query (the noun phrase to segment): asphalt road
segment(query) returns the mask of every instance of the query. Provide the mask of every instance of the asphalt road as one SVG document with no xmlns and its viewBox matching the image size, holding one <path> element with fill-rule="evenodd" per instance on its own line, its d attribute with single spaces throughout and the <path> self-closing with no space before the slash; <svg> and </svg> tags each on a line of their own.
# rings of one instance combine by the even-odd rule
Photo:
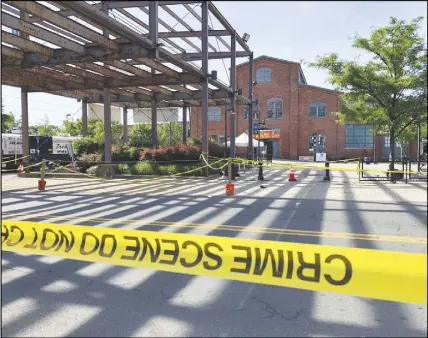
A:
<svg viewBox="0 0 428 338">
<path fill-rule="evenodd" d="M 214 278 L 193 276 L 67 260 L 51 257 L 32 256 L 2 252 L 2 335 L 7 336 L 233 336 L 396 336 L 411 337 L 427 335 L 427 307 L 332 294 L 230 281 Z M 332 172 L 332 182 L 321 183 L 324 173 L 314 170 L 296 170 L 297 182 L 288 183 L 286 170 L 266 170 L 264 188 L 255 179 L 257 173 L 249 171 L 236 182 L 236 197 L 224 197 L 224 180 L 183 179 L 140 182 L 110 182 L 94 180 L 48 180 L 47 192 L 36 192 L 37 180 L 17 178 L 9 175 L 2 178 L 2 218 L 162 231 L 319 244 L 412 252 L 427 252 L 427 246 L 408 242 L 405 237 L 427 238 L 427 183 L 402 183 L 358 182 L 353 172 Z M 402 236 L 400 242 L 392 241 L 387 236 Z M 221 225 L 233 225 L 239 228 L 226 228 Z"/>
</svg>

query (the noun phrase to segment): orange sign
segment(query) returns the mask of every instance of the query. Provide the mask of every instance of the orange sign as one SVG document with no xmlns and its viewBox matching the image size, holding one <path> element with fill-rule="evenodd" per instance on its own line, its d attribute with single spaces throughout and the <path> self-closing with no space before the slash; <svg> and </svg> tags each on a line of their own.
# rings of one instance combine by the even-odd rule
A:
<svg viewBox="0 0 428 338">
<path fill-rule="evenodd" d="M 273 139 L 280 139 L 280 129 L 273 129 L 271 130 L 260 130 L 259 133 L 254 135 L 254 138 L 257 139 L 262 139 L 266 140 Z"/>
</svg>

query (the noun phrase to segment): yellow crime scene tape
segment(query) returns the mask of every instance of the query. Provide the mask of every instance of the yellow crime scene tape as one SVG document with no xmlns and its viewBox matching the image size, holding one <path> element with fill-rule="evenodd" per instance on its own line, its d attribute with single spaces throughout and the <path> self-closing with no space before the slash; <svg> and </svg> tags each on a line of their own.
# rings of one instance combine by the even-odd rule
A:
<svg viewBox="0 0 428 338">
<path fill-rule="evenodd" d="M 127 181 L 131 181 L 134 183 L 141 182 L 145 182 L 153 180 L 161 180 L 170 177 L 176 177 L 194 172 L 210 167 L 222 161 L 224 161 L 224 159 L 220 159 L 217 161 L 210 164 L 212 165 L 207 165 L 196 168 L 183 172 L 173 174 L 165 175 L 154 177 L 150 177 L 139 179 L 132 179 L 132 180 L 124 178 L 116 179 L 114 180 Z M 111 179 L 109 179 L 88 174 L 79 172 L 70 168 L 61 165 L 52 161 L 50 161 L 59 167 L 70 172 L 77 174 L 81 176 L 85 176 L 91 178 L 102 180 L 111 181 Z M 220 167 L 214 169 L 220 169 L 226 166 L 227 162 L 226 163 Z"/>
<path fill-rule="evenodd" d="M 194 275 L 210 276 L 240 281 L 317 291 L 338 293 L 376 299 L 427 305 L 427 254 L 422 254 L 317 245 L 197 235 L 95 227 L 28 222 L 24 221 L 2 220 L 2 250 L 40 255 L 55 256 L 84 261 L 105 263 L 136 268 L 145 268 Z"/>
<path fill-rule="evenodd" d="M 29 168 L 43 164 L 43 161 L 29 165 L 25 167 L 20 168 L 22 169 L 26 169 Z M 19 170 L 18 168 L 16 169 L 6 169 L 1 171 L 3 172 L 15 172 Z"/>
<path fill-rule="evenodd" d="M 361 172 L 384 173 L 399 173 L 418 174 L 427 175 L 427 172 L 410 171 L 396 170 L 390 171 L 392 170 L 370 169 L 349 168 L 343 167 L 330 167 L 326 168 L 325 166 L 306 165 L 294 163 L 272 163 L 268 164 L 265 162 L 259 163 L 262 161 L 239 159 L 241 158 L 230 158 L 229 160 L 236 164 L 248 164 L 256 166 L 260 166 L 279 169 L 305 169 L 324 170 L 328 169 L 331 171 L 344 171 Z M 333 161 L 329 161 L 330 164 Z"/>
<path fill-rule="evenodd" d="M 11 160 L 5 161 L 1 161 L 2 164 L 7 163 L 14 162 L 28 157 L 31 155 L 27 155 L 27 156 L 22 157 Z"/>
</svg>

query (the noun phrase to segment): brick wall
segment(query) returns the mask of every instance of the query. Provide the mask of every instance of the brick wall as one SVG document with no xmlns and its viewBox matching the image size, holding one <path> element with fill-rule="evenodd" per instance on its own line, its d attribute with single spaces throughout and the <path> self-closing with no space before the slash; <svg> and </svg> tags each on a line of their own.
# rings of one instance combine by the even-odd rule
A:
<svg viewBox="0 0 428 338">
<path fill-rule="evenodd" d="M 280 158 L 287 158 L 296 159 L 300 156 L 314 155 L 309 150 L 309 134 L 316 132 L 324 133 L 326 140 L 326 151 L 329 159 L 362 157 L 366 156 L 373 157 L 373 149 L 345 149 L 345 126 L 337 123 L 337 118 L 333 113 L 339 111 L 340 103 L 339 93 L 326 89 L 308 85 L 299 85 L 298 78 L 300 64 L 292 62 L 265 57 L 255 58 L 254 75 L 257 68 L 270 67 L 272 83 L 257 83 L 254 87 L 253 99 L 259 99 L 261 119 L 266 120 L 267 128 L 280 128 L 279 153 Z M 267 120 L 267 101 L 273 98 L 281 98 L 283 103 L 283 114 L 282 119 L 274 120 Z M 237 67 L 237 87 L 243 89 L 243 95 L 248 97 L 249 83 L 249 64 L 244 64 Z M 192 108 L 191 138 L 201 138 L 201 128 L 202 124 L 200 108 Z M 236 136 L 249 129 L 248 120 L 244 120 L 244 106 L 237 105 Z M 309 107 L 312 102 L 322 102 L 326 104 L 327 114 L 326 118 L 318 118 L 310 117 Z M 225 110 L 222 106 L 222 121 L 208 121 L 208 135 L 224 135 L 224 118 Z M 381 155 L 381 148 L 383 144 L 383 136 L 376 137 L 377 156 L 378 160 Z M 410 148 L 410 155 L 415 152 L 413 143 Z M 228 116 L 228 133 L 230 136 L 230 120 Z"/>
</svg>

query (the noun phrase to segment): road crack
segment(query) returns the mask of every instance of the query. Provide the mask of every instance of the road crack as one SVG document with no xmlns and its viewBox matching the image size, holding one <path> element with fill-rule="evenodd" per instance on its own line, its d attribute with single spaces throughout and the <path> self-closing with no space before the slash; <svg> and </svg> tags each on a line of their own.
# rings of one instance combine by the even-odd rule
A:
<svg viewBox="0 0 428 338">
<path fill-rule="evenodd" d="M 303 313 L 304 309 L 297 310 L 294 316 L 289 316 L 285 313 L 282 313 L 277 310 L 273 307 L 267 302 L 256 297 L 252 297 L 253 300 L 264 305 L 265 306 L 263 310 L 267 312 L 269 315 L 262 317 L 262 319 L 269 318 L 279 317 L 285 320 L 294 322 L 295 318 L 296 319 Z"/>
</svg>

